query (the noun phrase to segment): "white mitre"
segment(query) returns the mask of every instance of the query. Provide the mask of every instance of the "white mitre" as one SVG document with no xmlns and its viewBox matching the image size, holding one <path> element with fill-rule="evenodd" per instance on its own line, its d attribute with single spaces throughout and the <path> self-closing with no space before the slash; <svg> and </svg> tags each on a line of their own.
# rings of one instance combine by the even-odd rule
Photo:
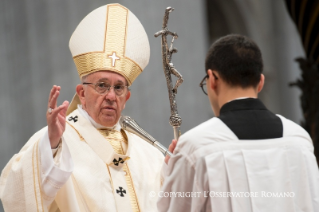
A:
<svg viewBox="0 0 319 212">
<path fill-rule="evenodd" d="M 150 48 L 147 35 L 141 23 L 133 13 L 123 6 L 119 4 L 109 4 L 96 9 L 87 15 L 79 24 L 73 33 L 70 39 L 69 46 L 71 52 L 80 78 L 94 72 L 104 70 L 112 71 L 122 75 L 127 81 L 130 86 L 148 64 L 150 55 Z M 75 95 L 68 109 L 67 114 L 71 113 L 80 103 L 78 96 Z"/>
</svg>

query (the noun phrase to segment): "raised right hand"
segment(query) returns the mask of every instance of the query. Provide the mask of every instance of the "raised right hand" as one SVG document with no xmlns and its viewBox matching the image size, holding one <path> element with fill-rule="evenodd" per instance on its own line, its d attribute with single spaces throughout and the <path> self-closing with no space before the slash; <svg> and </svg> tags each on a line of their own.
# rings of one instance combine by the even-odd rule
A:
<svg viewBox="0 0 319 212">
<path fill-rule="evenodd" d="M 60 93 L 60 91 L 61 87 L 59 86 L 54 85 L 51 90 L 48 103 L 48 110 L 49 108 L 53 109 L 51 113 L 47 110 L 46 119 L 47 117 L 48 132 L 51 148 L 53 149 L 57 147 L 62 136 L 65 130 L 66 120 L 66 113 L 69 103 L 68 101 L 64 101 L 58 108 L 57 105 L 57 100 Z"/>
</svg>

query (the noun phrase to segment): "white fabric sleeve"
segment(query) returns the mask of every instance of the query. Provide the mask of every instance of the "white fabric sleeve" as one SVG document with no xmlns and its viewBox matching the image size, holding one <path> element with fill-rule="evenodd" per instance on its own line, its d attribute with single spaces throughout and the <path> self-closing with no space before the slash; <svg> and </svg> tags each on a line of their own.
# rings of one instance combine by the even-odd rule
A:
<svg viewBox="0 0 319 212">
<path fill-rule="evenodd" d="M 161 170 L 161 178 L 164 180 L 168 175 L 168 166 L 165 162 L 164 160 Z"/>
<path fill-rule="evenodd" d="M 55 197 L 58 191 L 67 181 L 72 173 L 73 169 L 73 161 L 68 147 L 62 136 L 62 141 L 60 145 L 57 149 L 57 151 L 61 151 L 61 154 L 57 154 L 55 159 L 53 156 L 53 152 L 51 148 L 50 141 L 48 135 L 48 130 L 46 130 L 40 141 L 39 146 L 40 160 L 41 168 L 42 192 L 45 206 L 47 207 L 51 204 Z"/>
<path fill-rule="evenodd" d="M 196 188 L 195 174 L 195 170 L 185 155 L 178 153 L 172 156 L 169 161 L 167 167 L 163 166 L 161 175 L 165 177 L 164 183 L 161 190 L 158 194 L 159 198 L 157 203 L 158 211 L 169 212 L 181 211 L 185 212 L 192 211 L 201 211 L 199 210 L 193 210 L 194 208 L 193 204 L 199 205 L 193 201 L 206 201 L 203 198 L 203 193 Z"/>
<path fill-rule="evenodd" d="M 164 160 L 163 163 L 160 174 L 160 187 L 162 187 L 165 179 L 168 175 L 168 166 Z"/>
</svg>

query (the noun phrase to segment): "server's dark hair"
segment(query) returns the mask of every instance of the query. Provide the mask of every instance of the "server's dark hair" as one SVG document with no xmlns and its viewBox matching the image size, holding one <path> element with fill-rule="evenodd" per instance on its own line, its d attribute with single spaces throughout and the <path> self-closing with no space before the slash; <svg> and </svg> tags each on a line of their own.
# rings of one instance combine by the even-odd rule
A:
<svg viewBox="0 0 319 212">
<path fill-rule="evenodd" d="M 235 34 L 233 34 L 222 37 L 213 43 L 208 52 L 206 57 L 205 66 L 207 73 L 208 69 L 215 70 L 219 73 L 222 79 L 226 81 L 229 85 L 234 86 L 239 86 L 243 88 L 252 87 L 250 86 L 256 87 L 260 80 L 261 74 L 263 70 L 263 65 L 261 52 L 255 42 L 248 38 L 244 36 Z"/>
</svg>

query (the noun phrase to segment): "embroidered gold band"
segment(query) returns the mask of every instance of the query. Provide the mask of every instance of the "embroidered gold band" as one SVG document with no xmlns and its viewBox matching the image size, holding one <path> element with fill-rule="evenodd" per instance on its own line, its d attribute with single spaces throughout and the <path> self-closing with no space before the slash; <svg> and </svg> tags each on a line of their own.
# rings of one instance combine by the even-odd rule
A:
<svg viewBox="0 0 319 212">
<path fill-rule="evenodd" d="M 112 5 L 107 7 L 108 8 L 107 15 L 107 22 L 105 38 L 105 45 L 104 47 L 105 53 L 112 56 L 113 52 L 116 52 L 116 55 L 120 57 L 120 61 L 125 54 L 126 40 L 127 20 L 128 14 L 128 10 L 125 8 L 119 5 Z"/>
<path fill-rule="evenodd" d="M 125 57 L 125 53 L 127 33 L 127 26 L 128 10 L 120 5 L 111 5 L 107 7 L 107 16 L 104 46 L 103 52 L 90 52 L 73 57 L 76 66 L 79 74 L 80 78 L 85 75 L 98 71 L 103 70 L 107 70 L 119 73 L 120 74 L 125 77 L 129 84 L 130 85 L 142 71 L 139 65 L 130 59 Z"/>
<path fill-rule="evenodd" d="M 142 71 L 142 70 L 139 65 L 134 62 L 130 59 L 125 57 L 122 57 L 118 60 L 116 60 L 114 68 L 112 65 L 112 59 L 107 57 L 109 56 L 105 53 L 95 52 L 90 52 L 92 53 L 88 53 L 77 56 L 73 58 L 80 78 L 85 75 L 98 71 L 103 70 L 107 70 L 115 72 L 120 74 L 125 77 L 129 84 L 130 86 L 132 83 Z"/>
<path fill-rule="evenodd" d="M 67 121 L 66 123 L 70 126 L 76 131 L 79 136 L 81 141 L 84 141 L 84 138 L 82 136 L 74 126 Z"/>
<path fill-rule="evenodd" d="M 34 145 L 32 155 L 32 160 L 33 176 L 33 180 L 35 197 L 37 209 L 37 211 L 43 211 L 44 209 L 42 200 L 40 180 L 41 179 L 40 174 L 40 168 L 38 167 L 41 167 L 40 160 L 39 161 L 38 147 L 39 141 L 36 141 L 38 142 Z"/>
</svg>

